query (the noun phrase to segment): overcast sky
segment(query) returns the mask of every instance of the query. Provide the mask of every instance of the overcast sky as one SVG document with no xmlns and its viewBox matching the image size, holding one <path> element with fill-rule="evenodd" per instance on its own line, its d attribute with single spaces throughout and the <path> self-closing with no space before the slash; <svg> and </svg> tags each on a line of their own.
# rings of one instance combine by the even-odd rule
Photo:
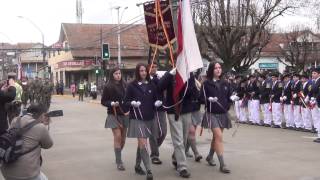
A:
<svg viewBox="0 0 320 180">
<path fill-rule="evenodd" d="M 13 43 L 22 42 L 42 42 L 41 33 L 29 22 L 25 19 L 18 18 L 17 16 L 21 16 L 26 17 L 32 21 L 43 31 L 45 38 L 45 44 L 50 45 L 57 42 L 59 36 L 61 23 L 63 22 L 70 23 L 76 23 L 76 0 L 0 0 L 0 42 L 9 42 Z M 116 10 L 111 10 L 111 7 L 117 6 L 128 7 L 123 16 L 122 22 L 126 22 L 134 17 L 138 16 L 143 12 L 142 7 L 138 8 L 135 4 L 147 1 L 148 0 L 82 0 L 82 4 L 84 9 L 83 19 L 83 23 L 117 23 L 117 15 Z M 292 17 L 287 15 L 278 19 L 275 26 L 279 29 L 284 29 L 292 24 L 302 24 L 306 26 L 312 25 L 310 18 L 299 16 Z"/>
</svg>

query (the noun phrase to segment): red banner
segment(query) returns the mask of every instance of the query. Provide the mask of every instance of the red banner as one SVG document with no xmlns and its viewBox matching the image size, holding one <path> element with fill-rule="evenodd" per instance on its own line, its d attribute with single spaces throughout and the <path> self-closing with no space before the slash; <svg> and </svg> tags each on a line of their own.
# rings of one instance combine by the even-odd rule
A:
<svg viewBox="0 0 320 180">
<path fill-rule="evenodd" d="M 162 49 L 166 48 L 168 46 L 165 34 L 163 28 L 163 27 L 160 23 L 160 18 L 158 14 L 158 18 L 159 24 L 157 28 L 157 23 L 155 5 L 155 1 L 151 2 L 144 3 L 145 20 L 147 29 L 149 42 L 151 46 L 155 47 L 157 46 Z M 172 44 L 176 39 L 175 36 L 173 23 L 172 18 L 171 11 L 168 0 L 163 0 L 161 1 L 160 2 L 161 9 L 163 16 L 164 24 L 166 28 L 168 35 L 169 40 Z"/>
</svg>

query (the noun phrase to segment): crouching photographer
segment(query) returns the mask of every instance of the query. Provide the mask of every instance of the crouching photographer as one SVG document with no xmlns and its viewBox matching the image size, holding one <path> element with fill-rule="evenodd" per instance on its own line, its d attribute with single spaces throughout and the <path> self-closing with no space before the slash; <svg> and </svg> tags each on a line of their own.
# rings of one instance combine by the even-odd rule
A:
<svg viewBox="0 0 320 180">
<path fill-rule="evenodd" d="M 0 138 L 1 143 L 0 152 L 6 152 L 1 154 L 6 154 L 6 156 L 0 156 L 2 163 L 1 171 L 3 175 L 6 180 L 47 180 L 47 178 L 41 171 L 41 149 L 48 149 L 53 146 L 53 142 L 48 130 L 47 125 L 49 125 L 52 114 L 51 112 L 47 113 L 44 105 L 38 104 L 31 104 L 28 108 L 26 113 L 22 117 L 18 117 L 13 120 L 11 124 L 11 128 L 3 135 Z M 8 146 L 4 146 L 7 142 Z"/>
</svg>

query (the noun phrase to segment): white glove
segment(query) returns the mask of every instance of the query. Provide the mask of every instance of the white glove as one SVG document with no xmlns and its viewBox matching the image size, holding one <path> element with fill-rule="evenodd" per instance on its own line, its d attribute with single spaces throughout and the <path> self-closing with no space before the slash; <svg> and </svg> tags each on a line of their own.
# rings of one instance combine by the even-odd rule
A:
<svg viewBox="0 0 320 180">
<path fill-rule="evenodd" d="M 141 103 L 140 101 L 136 101 L 136 107 L 138 107 L 142 104 Z"/>
<path fill-rule="evenodd" d="M 154 103 L 155 107 L 159 107 L 162 106 L 162 101 L 158 100 Z"/>
<path fill-rule="evenodd" d="M 313 97 L 311 97 L 311 101 L 315 101 L 317 100 Z"/>
<path fill-rule="evenodd" d="M 174 76 L 175 74 L 176 76 L 176 68 L 175 68 L 173 69 L 169 72 L 169 73 Z"/>
<path fill-rule="evenodd" d="M 218 98 L 216 97 L 210 97 L 208 98 L 209 102 L 213 103 L 211 102 L 217 102 L 218 100 Z"/>
<path fill-rule="evenodd" d="M 230 100 L 233 101 L 235 101 L 235 95 L 231 95 L 233 96 L 230 96 Z"/>
<path fill-rule="evenodd" d="M 280 97 L 280 101 L 283 102 L 284 101 L 283 97 Z"/>
<path fill-rule="evenodd" d="M 283 101 L 286 101 L 287 100 L 287 96 L 283 96 Z"/>
<path fill-rule="evenodd" d="M 233 101 L 238 101 L 240 98 L 238 96 L 234 95 L 229 98 Z"/>
<path fill-rule="evenodd" d="M 297 98 L 297 94 L 295 94 L 297 93 L 293 94 L 293 98 Z"/>
<path fill-rule="evenodd" d="M 136 101 L 131 101 L 131 106 L 136 107 L 140 107 L 138 106 Z"/>
<path fill-rule="evenodd" d="M 305 97 L 304 101 L 306 102 L 304 103 L 308 103 L 310 100 L 310 99 L 309 96 Z"/>
<path fill-rule="evenodd" d="M 116 102 L 112 101 L 111 103 L 111 107 L 112 106 L 116 107 L 119 106 L 119 102 L 117 100 Z"/>
</svg>

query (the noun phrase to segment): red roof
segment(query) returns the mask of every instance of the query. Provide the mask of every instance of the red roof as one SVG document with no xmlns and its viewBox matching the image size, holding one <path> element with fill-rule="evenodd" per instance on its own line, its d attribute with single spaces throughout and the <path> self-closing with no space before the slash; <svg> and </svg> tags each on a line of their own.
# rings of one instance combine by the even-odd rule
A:
<svg viewBox="0 0 320 180">
<path fill-rule="evenodd" d="M 65 41 L 67 41 L 73 57 L 75 58 L 100 56 L 101 50 L 100 33 L 102 30 L 102 42 L 109 43 L 111 57 L 117 57 L 118 50 L 117 39 L 117 25 L 113 24 L 84 24 L 66 23 L 62 23 L 62 26 L 59 41 L 58 43 L 62 43 Z M 145 25 L 140 24 L 130 25 L 122 24 L 121 27 L 121 56 L 126 57 L 146 57 L 148 54 L 148 47 L 147 33 Z"/>
</svg>

